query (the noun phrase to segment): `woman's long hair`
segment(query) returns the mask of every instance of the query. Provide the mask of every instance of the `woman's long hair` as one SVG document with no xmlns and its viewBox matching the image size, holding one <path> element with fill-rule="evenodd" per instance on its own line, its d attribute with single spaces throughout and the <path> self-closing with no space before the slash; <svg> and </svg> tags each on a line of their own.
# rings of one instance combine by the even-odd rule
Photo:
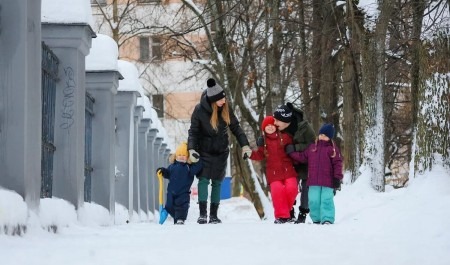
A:
<svg viewBox="0 0 450 265">
<path fill-rule="evenodd" d="M 211 103 L 212 111 L 211 120 L 210 118 L 210 123 L 213 129 L 216 131 L 218 130 L 219 119 L 218 115 L 219 111 L 219 107 L 215 103 L 216 102 Z M 221 113 L 221 117 L 224 122 L 228 125 L 230 124 L 230 117 L 228 104 L 226 101 L 222 108 Z"/>
</svg>

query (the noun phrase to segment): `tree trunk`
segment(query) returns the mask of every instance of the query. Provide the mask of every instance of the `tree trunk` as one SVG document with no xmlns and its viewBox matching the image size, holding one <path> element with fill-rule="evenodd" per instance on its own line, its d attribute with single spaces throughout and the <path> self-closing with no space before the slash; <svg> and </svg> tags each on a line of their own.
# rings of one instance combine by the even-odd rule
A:
<svg viewBox="0 0 450 265">
<path fill-rule="evenodd" d="M 321 70 L 321 48 L 320 50 L 322 39 L 322 6 L 323 2 L 320 0 L 313 0 L 312 29 L 313 41 L 312 46 L 313 48 L 312 53 L 311 66 L 312 70 L 311 83 L 311 96 L 310 109 L 312 110 L 310 120 L 314 129 L 318 128 L 320 125 L 320 117 L 319 113 L 320 107 L 320 100 Z"/>
<path fill-rule="evenodd" d="M 428 170 L 432 170 L 435 164 L 442 164 L 450 169 L 450 78 L 448 74 L 450 71 L 450 43 L 447 31 L 442 31 L 436 33 L 433 39 L 427 43 L 433 52 L 431 55 L 428 51 L 422 51 L 421 61 L 424 60 L 423 64 L 428 66 L 428 71 L 420 71 L 420 78 L 418 96 L 418 110 L 419 108 L 417 123 L 416 145 L 413 162 L 416 169 L 415 175 L 420 174 Z M 409 175 L 414 177 L 414 174 Z"/>
<path fill-rule="evenodd" d="M 344 63 L 343 76 L 343 97 L 344 101 L 343 108 L 343 127 L 344 143 L 341 147 L 344 159 L 345 170 L 351 173 L 351 182 L 354 182 L 359 174 L 361 152 L 360 143 L 360 131 L 361 125 L 360 121 L 361 117 L 360 112 L 360 101 L 358 83 L 357 81 L 358 77 L 354 70 L 355 70 L 354 62 L 350 49 L 347 49 L 343 55 Z"/>
<path fill-rule="evenodd" d="M 118 15 L 118 5 L 117 0 L 113 0 L 113 4 L 112 2 L 113 8 L 113 19 L 114 25 L 112 29 L 111 29 L 113 34 L 112 38 L 113 38 L 118 45 L 119 45 L 119 40 L 120 36 L 119 32 L 120 28 L 117 26 L 118 20 L 119 22 Z"/>
<path fill-rule="evenodd" d="M 246 162 L 242 158 L 240 149 L 234 148 L 231 153 L 233 163 L 234 171 L 233 177 L 235 184 L 240 183 L 243 187 L 244 191 L 246 191 L 245 196 L 253 203 L 258 214 L 262 219 L 265 215 L 262 204 L 258 194 L 256 191 L 255 184 L 252 179 L 250 170 Z M 237 141 L 233 140 L 233 147 L 238 145 Z"/>
<path fill-rule="evenodd" d="M 422 23 L 425 9 L 426 5 L 426 1 L 422 0 L 417 0 L 412 2 L 413 8 L 413 15 L 412 44 L 412 48 L 411 50 L 412 54 L 410 76 L 411 74 L 411 91 L 412 117 L 412 127 L 413 131 L 411 144 L 414 145 L 415 144 L 414 139 L 417 133 L 418 118 L 419 114 L 418 112 L 420 83 L 421 83 L 420 73 L 421 57 L 422 43 L 420 39 L 420 36 L 422 32 Z M 417 163 L 414 167 L 413 172 L 410 172 L 410 176 L 414 177 L 414 173 L 416 172 L 417 168 Z M 412 154 L 412 147 L 408 149 L 411 151 L 408 161 L 411 161 L 411 159 L 414 154 Z"/>
<path fill-rule="evenodd" d="M 266 59 L 265 76 L 265 84 L 266 90 L 268 94 L 266 108 L 266 113 L 270 113 L 269 111 L 274 108 L 276 100 L 273 99 L 274 92 L 273 89 L 273 74 L 271 70 L 274 63 L 272 54 L 273 46 L 269 41 L 273 38 L 269 34 L 271 33 L 270 28 L 272 27 L 272 23 L 270 22 L 272 5 L 272 1 L 266 1 L 265 14 L 265 35 L 266 33 L 265 46 L 266 53 L 265 55 Z"/>
<path fill-rule="evenodd" d="M 303 110 L 305 114 L 307 120 L 310 120 L 313 112 L 311 102 L 309 79 L 308 70 L 308 56 L 306 35 L 305 20 L 305 6 L 303 0 L 299 0 L 299 22 L 300 48 L 300 52 L 296 59 L 296 65 L 297 77 L 301 93 L 302 104 Z"/>
<path fill-rule="evenodd" d="M 385 52 L 387 29 L 389 22 L 391 7 L 390 0 L 379 1 L 381 9 L 376 25 L 374 35 L 368 35 L 367 46 L 367 53 L 365 65 L 366 69 L 365 86 L 365 112 L 366 128 L 365 137 L 366 141 L 365 152 L 365 163 L 371 177 L 371 185 L 376 191 L 384 192 L 385 188 L 385 160 L 384 156 L 385 142 L 385 118 L 384 111 L 385 93 L 386 59 Z"/>
<path fill-rule="evenodd" d="M 343 83 L 343 120 L 342 124 L 343 128 L 344 143 L 341 147 L 343 152 L 345 170 L 351 173 L 351 182 L 353 183 L 359 175 L 359 169 L 361 164 L 362 152 L 362 132 L 363 134 L 361 118 L 362 120 L 362 98 L 360 88 L 360 75 L 361 63 L 360 59 L 361 51 L 360 44 L 363 31 L 363 16 L 356 6 L 351 3 L 347 4 L 348 12 L 347 22 L 349 30 L 348 46 L 343 53 L 343 71 L 342 75 Z"/>
<path fill-rule="evenodd" d="M 339 31 L 339 24 L 343 22 L 336 20 L 342 16 L 338 15 L 334 6 L 336 3 L 327 2 L 323 4 L 322 13 L 323 18 L 322 35 L 327 37 L 321 37 L 321 64 L 320 97 L 319 99 L 320 109 L 316 110 L 321 114 L 320 124 L 316 128 L 320 127 L 322 123 L 333 123 L 337 131 L 339 131 L 339 119 L 337 107 L 338 95 L 337 79 L 338 71 L 337 67 L 338 63 L 336 51 L 337 47 L 337 39 L 341 38 Z"/>
</svg>

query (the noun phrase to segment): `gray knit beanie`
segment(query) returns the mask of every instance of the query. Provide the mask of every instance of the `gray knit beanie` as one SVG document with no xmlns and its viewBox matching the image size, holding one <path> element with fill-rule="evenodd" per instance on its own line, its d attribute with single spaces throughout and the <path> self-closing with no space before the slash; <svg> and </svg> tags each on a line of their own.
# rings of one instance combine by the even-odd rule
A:
<svg viewBox="0 0 450 265">
<path fill-rule="evenodd" d="M 218 85 L 214 79 L 211 78 L 207 80 L 207 92 L 206 94 L 209 101 L 210 102 L 212 103 L 217 101 L 220 100 L 225 97 L 225 93 L 221 86 Z"/>
</svg>

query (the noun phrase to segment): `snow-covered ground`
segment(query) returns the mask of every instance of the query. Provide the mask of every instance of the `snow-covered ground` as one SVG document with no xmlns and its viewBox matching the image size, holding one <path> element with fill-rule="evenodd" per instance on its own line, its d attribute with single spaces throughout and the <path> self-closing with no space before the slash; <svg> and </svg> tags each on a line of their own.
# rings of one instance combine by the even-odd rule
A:
<svg viewBox="0 0 450 265">
<path fill-rule="evenodd" d="M 40 229 L 38 223 L 46 223 L 52 214 L 47 212 L 44 217 L 28 218 L 28 232 L 22 236 L 12 236 L 0 235 L 0 264 L 46 264 L 75 264 L 136 265 L 153 264 L 175 265 L 222 264 L 271 265 L 355 264 L 376 265 L 385 264 L 402 265 L 450 265 L 450 173 L 436 166 L 433 171 L 411 181 L 408 188 L 387 191 L 383 193 L 376 193 L 369 186 L 369 180 L 363 176 L 353 185 L 345 185 L 335 198 L 336 208 L 336 225 L 320 225 L 308 224 L 290 224 L 276 225 L 269 221 L 260 221 L 252 205 L 242 197 L 222 201 L 219 214 L 224 224 L 212 225 L 199 225 L 195 223 L 198 212 L 196 203 L 192 205 L 187 224 L 183 226 L 174 226 L 169 218 L 163 226 L 152 221 L 144 222 L 132 222 L 128 224 L 103 226 L 97 225 L 108 221 L 89 220 L 89 214 L 78 214 L 79 221 L 61 220 L 56 234 Z M 18 209 L 13 218 L 22 218 L 23 209 L 10 203 L 8 210 Z M 58 206 L 53 205 L 54 216 L 68 206 L 59 201 Z M 0 200 L 0 216 L 5 214 L 5 201 Z M 5 199 L 5 192 L 0 192 L 0 198 Z"/>
</svg>

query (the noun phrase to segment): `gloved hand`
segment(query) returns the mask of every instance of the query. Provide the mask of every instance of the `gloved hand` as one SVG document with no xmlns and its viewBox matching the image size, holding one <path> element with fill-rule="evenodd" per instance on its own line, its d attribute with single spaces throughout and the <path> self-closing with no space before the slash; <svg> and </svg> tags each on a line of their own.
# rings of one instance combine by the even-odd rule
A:
<svg viewBox="0 0 450 265">
<path fill-rule="evenodd" d="M 334 178 L 333 179 L 333 187 L 338 190 L 341 190 L 341 185 L 342 181 L 340 179 Z"/>
<path fill-rule="evenodd" d="M 333 186 L 334 190 L 333 192 L 335 196 L 336 194 L 336 192 L 341 190 L 341 185 L 342 181 L 338 179 L 334 178 L 333 179 Z"/>
<path fill-rule="evenodd" d="M 157 176 L 158 175 L 161 174 L 163 177 L 164 168 L 163 167 L 159 167 L 156 171 Z"/>
<path fill-rule="evenodd" d="M 189 152 L 189 158 L 192 163 L 195 163 L 199 161 L 200 156 L 198 152 L 193 149 L 190 149 Z"/>
<path fill-rule="evenodd" d="M 288 155 L 293 152 L 295 151 L 295 146 L 292 144 L 288 144 L 290 145 L 286 145 L 285 150 L 286 154 L 288 154 Z"/>
<path fill-rule="evenodd" d="M 264 146 L 264 138 L 265 137 L 262 136 L 258 137 L 258 138 L 256 142 L 257 146 L 259 147 Z"/>
<path fill-rule="evenodd" d="M 252 151 L 248 145 L 246 145 L 242 147 L 242 155 L 243 159 L 246 159 L 250 157 L 252 153 Z"/>
</svg>

